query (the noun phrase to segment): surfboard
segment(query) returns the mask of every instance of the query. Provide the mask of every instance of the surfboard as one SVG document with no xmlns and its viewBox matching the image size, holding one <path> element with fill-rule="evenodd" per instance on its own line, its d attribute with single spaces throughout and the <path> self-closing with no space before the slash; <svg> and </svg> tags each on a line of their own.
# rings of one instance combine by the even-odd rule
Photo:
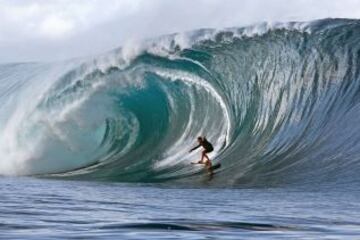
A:
<svg viewBox="0 0 360 240">
<path fill-rule="evenodd" d="M 215 163 L 217 164 L 212 165 L 210 169 L 211 171 L 221 168 L 221 164 L 219 163 Z M 192 162 L 192 164 L 200 164 L 202 163 Z"/>
<path fill-rule="evenodd" d="M 214 170 L 221 168 L 221 164 L 219 163 L 215 163 L 217 164 L 211 165 L 213 166 L 209 169 Z"/>
</svg>

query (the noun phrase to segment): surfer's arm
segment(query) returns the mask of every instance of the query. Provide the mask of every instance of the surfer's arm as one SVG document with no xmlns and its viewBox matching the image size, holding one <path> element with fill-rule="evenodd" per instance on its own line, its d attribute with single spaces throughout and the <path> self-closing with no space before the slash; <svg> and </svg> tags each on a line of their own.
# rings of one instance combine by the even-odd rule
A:
<svg viewBox="0 0 360 240">
<path fill-rule="evenodd" d="M 200 147 L 202 145 L 200 144 L 196 146 L 189 151 L 190 152 L 191 152 Z"/>
</svg>

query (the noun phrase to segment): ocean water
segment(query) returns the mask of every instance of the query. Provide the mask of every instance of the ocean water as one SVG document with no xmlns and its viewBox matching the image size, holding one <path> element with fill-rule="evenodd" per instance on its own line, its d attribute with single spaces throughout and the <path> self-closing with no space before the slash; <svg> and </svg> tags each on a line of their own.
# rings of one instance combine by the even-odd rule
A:
<svg viewBox="0 0 360 240">
<path fill-rule="evenodd" d="M 195 238 L 275 238 L 332 239 L 359 238 L 358 230 L 360 169 L 360 21 L 348 19 L 325 19 L 311 22 L 265 23 L 246 27 L 219 29 L 203 29 L 163 36 L 154 39 L 134 42 L 98 56 L 59 62 L 35 63 L 10 63 L 0 65 L 0 225 L 2 238 L 115 238 Z M 197 136 L 205 136 L 215 147 L 209 155 L 213 162 L 223 165 L 210 177 L 202 167 L 190 164 L 201 156 L 199 151 L 187 152 L 195 145 Z"/>
<path fill-rule="evenodd" d="M 335 191 L 332 186 L 327 186 L 308 188 L 215 188 L 208 187 L 184 188 L 160 185 L 129 184 L 108 182 L 68 181 L 27 178 L 1 178 L 0 219 L 0 239 L 7 239 L 359 239 L 360 233 L 359 204 L 360 190 L 338 185 Z"/>
</svg>

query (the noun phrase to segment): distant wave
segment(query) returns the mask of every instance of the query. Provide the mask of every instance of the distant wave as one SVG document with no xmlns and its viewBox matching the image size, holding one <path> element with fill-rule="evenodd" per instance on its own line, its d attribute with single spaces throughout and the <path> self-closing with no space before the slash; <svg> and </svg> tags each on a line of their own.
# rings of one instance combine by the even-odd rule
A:
<svg viewBox="0 0 360 240">
<path fill-rule="evenodd" d="M 360 20 L 327 19 L 306 23 L 260 24 L 248 27 L 217 30 L 206 29 L 180 34 L 175 34 L 137 43 L 133 43 L 92 59 L 82 59 L 52 63 L 6 64 L 0 66 L 0 175 L 38 175 L 52 177 L 133 182 L 162 182 L 166 181 L 197 182 L 204 178 L 200 167 L 195 167 L 189 163 L 200 158 L 199 152 L 187 153 L 199 135 L 205 135 L 215 145 L 215 151 L 209 155 L 216 162 L 221 162 L 223 166 L 212 181 L 226 185 L 241 185 L 302 184 L 318 182 L 359 181 L 360 159 Z"/>
</svg>

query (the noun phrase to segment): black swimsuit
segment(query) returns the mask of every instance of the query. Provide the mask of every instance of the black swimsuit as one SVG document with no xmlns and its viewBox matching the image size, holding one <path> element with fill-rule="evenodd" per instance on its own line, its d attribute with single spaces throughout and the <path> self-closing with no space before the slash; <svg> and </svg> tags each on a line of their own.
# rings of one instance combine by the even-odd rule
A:
<svg viewBox="0 0 360 240">
<path fill-rule="evenodd" d="M 211 143 L 210 143 L 205 139 L 204 141 L 203 139 L 202 145 L 203 147 L 206 151 L 206 153 L 212 152 L 213 151 L 213 147 Z"/>
</svg>

